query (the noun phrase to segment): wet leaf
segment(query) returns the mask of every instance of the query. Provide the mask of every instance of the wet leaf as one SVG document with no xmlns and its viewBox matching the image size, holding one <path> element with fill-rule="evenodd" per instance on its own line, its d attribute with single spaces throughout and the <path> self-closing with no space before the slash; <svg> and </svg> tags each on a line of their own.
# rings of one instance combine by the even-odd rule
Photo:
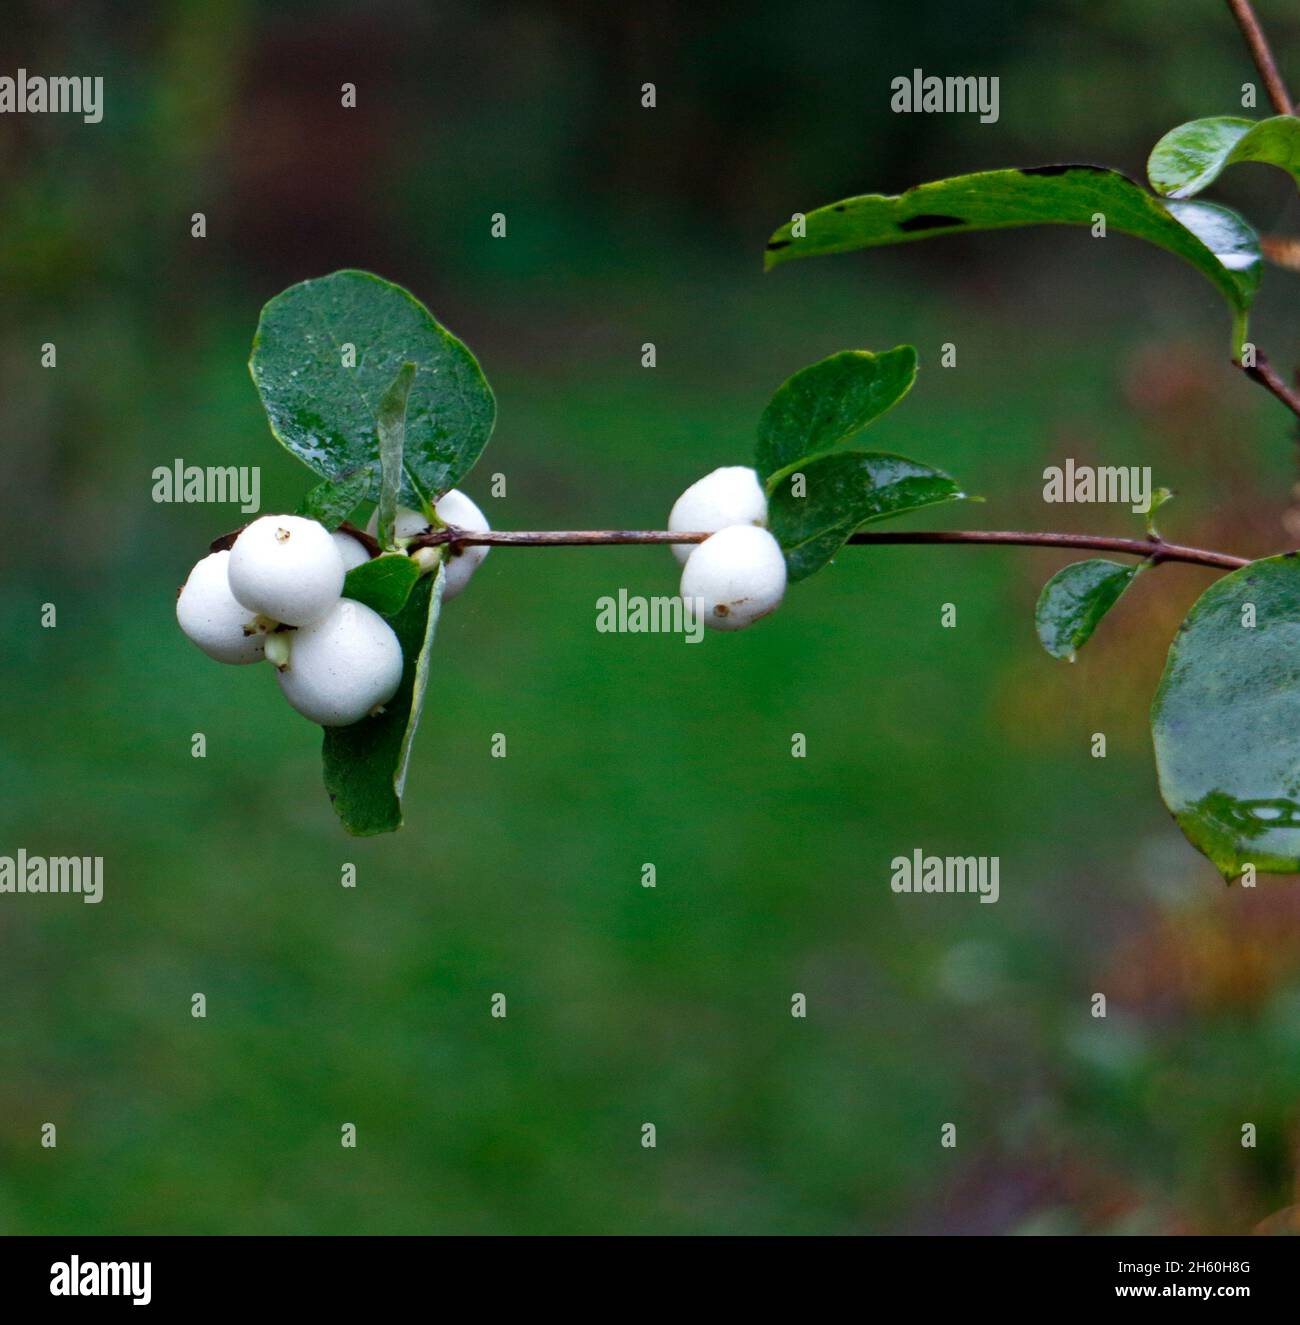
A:
<svg viewBox="0 0 1300 1325">
<path fill-rule="evenodd" d="M 955 481 L 945 473 L 899 456 L 881 452 L 841 451 L 811 458 L 776 477 L 769 499 L 769 528 L 783 548 L 791 581 L 802 580 L 825 566 L 855 530 L 866 524 L 934 504 L 957 500 L 965 496 Z"/>
<path fill-rule="evenodd" d="M 1216 581 L 1196 602 L 1173 641 L 1152 710 L 1152 725 L 1161 794 L 1188 838 L 1229 878 L 1239 877 L 1247 863 L 1264 873 L 1300 873 L 1300 557 L 1290 554 L 1257 561 Z"/>
<path fill-rule="evenodd" d="M 767 245 L 767 267 L 792 259 L 987 230 L 1045 224 L 1093 226 L 1098 213 L 1105 218 L 1107 233 L 1129 234 L 1182 257 L 1215 285 L 1241 322 L 1259 285 L 1260 259 L 1258 237 L 1242 219 L 1228 209 L 1205 204 L 1166 204 L 1117 171 L 1089 165 L 1056 165 L 982 172 L 922 184 L 896 196 L 872 194 L 845 199 L 806 213 L 803 237 L 796 236 L 792 222 L 776 231 Z"/>
<path fill-rule="evenodd" d="M 1055 658 L 1073 661 L 1077 651 L 1091 636 L 1104 616 L 1118 600 L 1142 568 L 1142 563 L 1126 565 L 1099 558 L 1082 561 L 1066 566 L 1047 581 L 1037 603 L 1035 619 L 1038 636 L 1046 651 Z"/>
<path fill-rule="evenodd" d="M 910 389 L 916 377 L 916 352 L 913 346 L 902 345 L 880 353 L 857 350 L 840 352 L 798 371 L 776 391 L 760 419 L 756 452 L 757 470 L 762 479 L 803 458 L 826 451 L 855 434 L 900 401 Z"/>
<path fill-rule="evenodd" d="M 416 364 L 406 362 L 380 400 L 377 421 L 380 463 L 380 485 L 376 516 L 378 541 L 383 548 L 393 547 L 393 532 L 402 480 L 406 420 L 410 391 L 416 375 Z"/>
<path fill-rule="evenodd" d="M 268 302 L 261 313 L 249 366 L 276 438 L 298 458 L 320 475 L 334 478 L 370 466 L 369 498 L 377 498 L 380 478 L 378 427 L 381 400 L 405 362 L 417 368 L 406 411 L 401 501 L 416 508 L 456 484 L 474 464 L 491 435 L 495 414 L 494 398 L 474 356 L 407 291 L 368 272 L 345 270 L 294 285 Z"/>
<path fill-rule="evenodd" d="M 334 479 L 326 479 L 308 491 L 300 503 L 297 513 L 308 518 L 314 519 L 330 530 L 337 529 L 366 497 L 374 480 L 370 466 L 363 467 Z"/>
<path fill-rule="evenodd" d="M 1210 117 L 1187 122 L 1167 132 L 1154 147 L 1148 160 L 1148 176 L 1155 191 L 1172 198 L 1187 198 L 1210 186 L 1229 165 L 1248 162 L 1267 163 L 1285 171 L 1300 187 L 1300 119 L 1287 115 L 1257 121 L 1239 117 Z"/>
</svg>

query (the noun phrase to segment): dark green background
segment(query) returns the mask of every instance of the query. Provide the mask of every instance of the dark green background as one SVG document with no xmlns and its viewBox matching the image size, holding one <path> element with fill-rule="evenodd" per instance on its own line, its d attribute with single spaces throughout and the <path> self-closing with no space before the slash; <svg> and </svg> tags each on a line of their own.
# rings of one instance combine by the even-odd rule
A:
<svg viewBox="0 0 1300 1325">
<path fill-rule="evenodd" d="M 761 271 L 764 239 L 795 210 L 973 168 L 1098 160 L 1140 176 L 1150 144 L 1182 118 L 1240 111 L 1240 83 L 1255 76 L 1222 4 L 760 2 L 743 5 L 31 5 L 7 17 L 4 71 L 104 75 L 105 120 L 19 116 L 0 119 L 0 470 L 5 498 L 0 571 L 0 853 L 103 855 L 106 900 L 0 896 L 0 1229 L 9 1232 L 766 1232 L 1244 1230 L 1293 1201 L 1300 1109 L 1300 895 L 1289 880 L 1230 892 L 1177 832 L 1157 796 L 1145 714 L 1170 636 L 1210 573 L 1172 566 L 1142 577 L 1073 667 L 1047 659 L 1034 637 L 1031 606 L 1061 555 L 991 548 L 851 548 L 750 633 L 704 640 L 595 633 L 600 594 L 674 592 L 675 564 L 665 549 L 498 549 L 444 617 L 400 835 L 361 842 L 342 835 L 320 785 L 319 734 L 282 704 L 269 671 L 211 664 L 174 627 L 173 592 L 212 537 L 243 521 L 235 508 L 154 505 L 151 469 L 173 462 L 262 465 L 264 510 L 292 508 L 313 479 L 272 441 L 244 364 L 261 303 L 290 283 L 343 266 L 365 266 L 409 287 L 476 351 L 499 397 L 497 435 L 465 486 L 499 528 L 660 526 L 680 489 L 715 465 L 746 461 L 767 395 L 793 370 L 837 349 L 917 344 L 922 373 L 911 398 L 872 429 L 872 443 L 951 470 L 987 504 L 916 515 L 913 525 L 1135 530 L 1126 511 L 1042 504 L 1044 464 L 1147 464 L 1180 495 L 1161 522 L 1178 539 L 1254 554 L 1287 546 L 1293 444 L 1286 414 L 1227 365 L 1228 318 L 1211 286 L 1171 257 L 1130 240 L 1048 230 L 969 237 Z M 1001 857 L 1002 900 L 893 896 L 888 862 L 915 849 Z M 1001 119 L 890 114 L 889 80 L 914 69 L 1001 77 Z M 1297 228 L 1289 180 L 1245 167 L 1216 191 L 1269 232 Z M 1271 272 L 1255 336 L 1284 368 L 1300 356 L 1295 276 Z M 1273 26 L 1283 61 L 1300 81 L 1300 23 Z M 357 110 L 339 108 L 341 82 L 358 84 Z"/>
</svg>

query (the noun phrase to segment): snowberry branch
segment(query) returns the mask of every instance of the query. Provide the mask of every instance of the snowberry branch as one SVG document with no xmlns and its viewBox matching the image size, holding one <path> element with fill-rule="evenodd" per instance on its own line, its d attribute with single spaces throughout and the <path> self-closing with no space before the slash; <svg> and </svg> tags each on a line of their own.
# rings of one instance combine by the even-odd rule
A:
<svg viewBox="0 0 1300 1325">
<path fill-rule="evenodd" d="M 1254 62 L 1263 80 L 1273 107 L 1281 115 L 1289 115 L 1293 113 L 1292 103 L 1284 81 L 1273 56 L 1267 39 L 1249 0 L 1227 0 L 1227 4 L 1241 31 Z"/>
<path fill-rule="evenodd" d="M 1300 394 L 1286 383 L 1276 371 L 1263 353 L 1257 350 L 1254 365 L 1246 367 L 1237 361 L 1236 366 L 1241 367 L 1247 377 L 1263 386 L 1298 417 L 1300 417 Z"/>
<path fill-rule="evenodd" d="M 953 531 L 899 531 L 854 533 L 847 541 L 852 544 L 974 544 L 1055 547 L 1103 551 L 1140 557 L 1154 562 L 1181 562 L 1231 570 L 1249 565 L 1249 559 L 1225 553 L 1171 543 L 1159 538 L 1126 538 L 1040 531 L 957 530 Z M 415 536 L 407 542 L 408 549 L 449 544 L 460 546 L 506 546 L 525 547 L 703 543 L 708 533 L 646 530 L 467 531 L 448 527 Z M 379 546 L 367 536 L 364 540 L 375 554 Z M 355 537 L 359 532 L 352 526 L 345 526 Z"/>
<path fill-rule="evenodd" d="M 1279 115 L 1290 115 L 1294 113 L 1291 99 L 1266 37 L 1249 0 L 1227 0 L 1227 4 L 1244 37 L 1252 58 L 1263 80 L 1272 105 Z M 1262 353 L 1257 351 L 1254 366 L 1246 366 L 1235 360 L 1236 366 L 1242 369 L 1251 380 L 1260 384 L 1300 418 L 1300 394 L 1280 377 Z"/>
</svg>

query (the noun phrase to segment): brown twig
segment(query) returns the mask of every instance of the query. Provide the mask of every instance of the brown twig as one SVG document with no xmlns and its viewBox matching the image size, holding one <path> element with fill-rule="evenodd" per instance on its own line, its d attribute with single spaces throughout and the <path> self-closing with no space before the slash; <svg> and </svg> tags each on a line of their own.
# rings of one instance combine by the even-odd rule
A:
<svg viewBox="0 0 1300 1325">
<path fill-rule="evenodd" d="M 1250 379 L 1262 385 L 1298 417 L 1300 417 L 1300 394 L 1279 375 L 1264 354 L 1256 349 L 1254 366 L 1246 366 L 1235 360 L 1234 361 Z"/>
<path fill-rule="evenodd" d="M 1272 105 L 1279 115 L 1294 114 L 1291 99 L 1266 37 L 1249 0 L 1227 0 L 1227 4 L 1242 33 L 1253 60 L 1263 80 Z M 1237 360 L 1233 361 L 1252 380 L 1262 385 L 1298 417 L 1300 417 L 1300 395 L 1275 372 L 1264 355 L 1257 351 L 1255 366 L 1247 367 Z"/>
<path fill-rule="evenodd" d="M 958 530 L 934 531 L 861 532 L 850 535 L 850 544 L 975 544 L 1084 549 L 1136 556 L 1155 562 L 1180 562 L 1233 570 L 1249 565 L 1249 559 L 1214 551 L 1170 543 L 1158 538 L 1122 538 L 1068 533 L 1021 531 Z M 455 546 L 502 546 L 525 547 L 701 543 L 708 533 L 649 530 L 506 531 L 473 532 L 449 527 L 412 537 L 407 549 L 448 544 Z"/>
<path fill-rule="evenodd" d="M 1300 237 L 1291 235 L 1265 234 L 1260 236 L 1261 250 L 1265 259 L 1277 266 L 1290 271 L 1300 271 Z"/>
<path fill-rule="evenodd" d="M 377 539 L 366 531 L 348 521 L 344 521 L 339 526 L 340 530 L 347 533 L 364 545 L 372 558 L 379 555 L 382 549 Z"/>
<path fill-rule="evenodd" d="M 1279 115 L 1293 115 L 1292 102 L 1265 35 L 1249 0 L 1227 0 L 1228 6 L 1242 33 L 1254 62 L 1264 82 L 1270 101 Z"/>
</svg>

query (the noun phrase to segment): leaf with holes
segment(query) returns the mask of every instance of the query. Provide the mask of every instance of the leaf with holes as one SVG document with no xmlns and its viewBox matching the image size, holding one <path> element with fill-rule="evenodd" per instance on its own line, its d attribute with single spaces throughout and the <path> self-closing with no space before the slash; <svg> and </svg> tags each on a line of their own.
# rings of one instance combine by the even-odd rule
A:
<svg viewBox="0 0 1300 1325">
<path fill-rule="evenodd" d="M 1241 218 L 1227 209 L 1204 203 L 1165 203 L 1117 171 L 1089 165 L 1055 165 L 974 173 L 923 184 L 895 196 L 872 194 L 850 198 L 808 212 L 798 235 L 792 222 L 775 231 L 767 245 L 766 264 L 768 268 L 788 260 L 986 230 L 1044 224 L 1094 226 L 1098 215 L 1104 217 L 1107 231 L 1131 235 L 1156 245 L 1184 259 L 1215 285 L 1234 312 L 1237 334 L 1258 287 L 1260 272 L 1259 238 Z"/>
</svg>

